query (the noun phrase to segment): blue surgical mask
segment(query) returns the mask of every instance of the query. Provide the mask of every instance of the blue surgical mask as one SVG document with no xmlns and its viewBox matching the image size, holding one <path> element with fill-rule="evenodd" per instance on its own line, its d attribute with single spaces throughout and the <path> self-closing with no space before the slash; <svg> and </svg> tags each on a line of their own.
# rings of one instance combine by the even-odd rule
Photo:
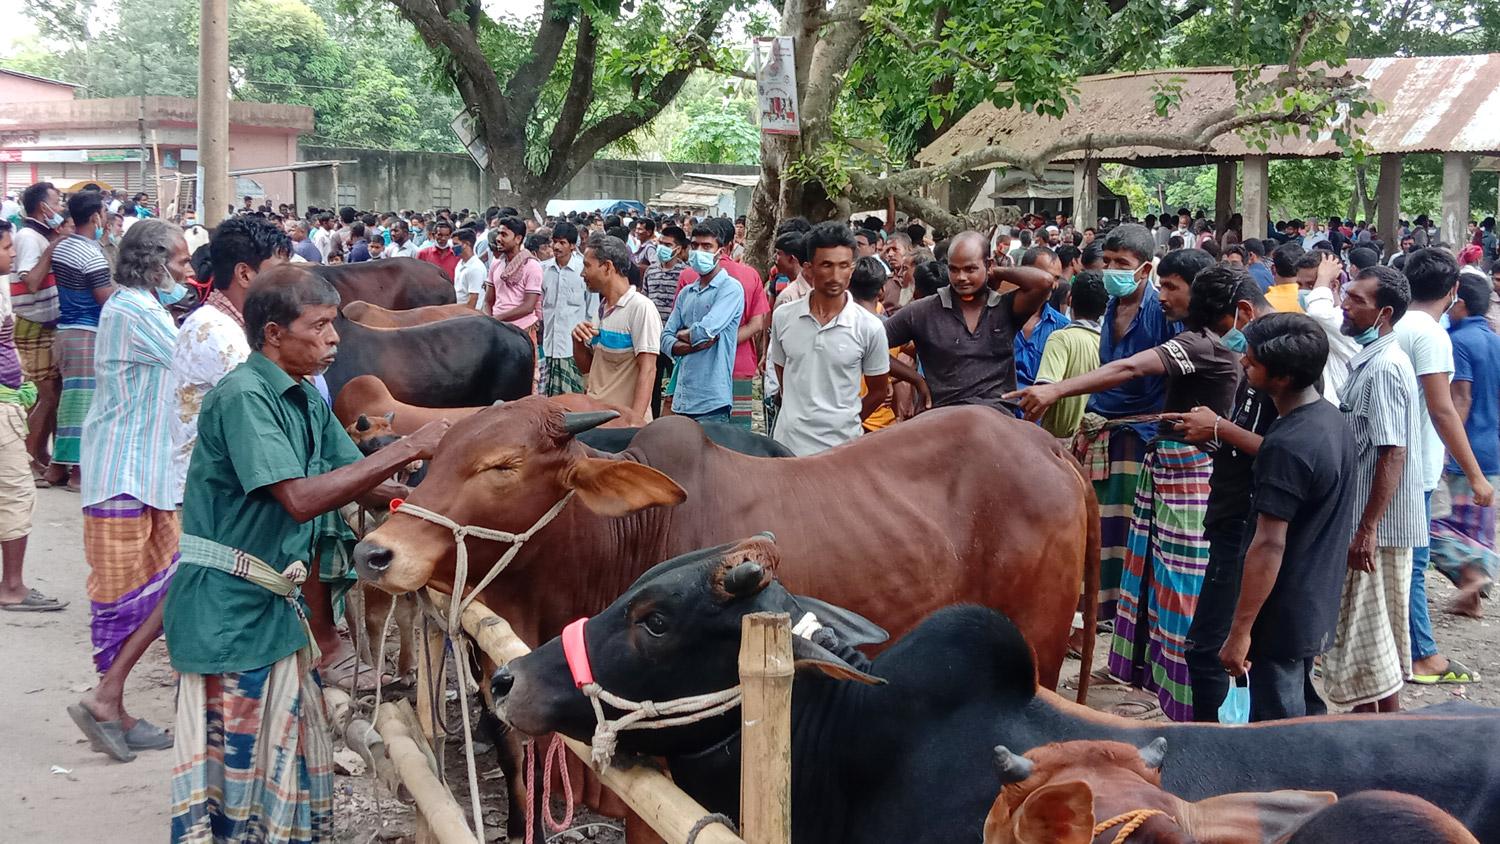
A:
<svg viewBox="0 0 1500 844">
<path fill-rule="evenodd" d="M 50 228 L 57 229 L 64 221 L 63 216 L 59 213 L 54 212 L 48 218 L 47 223 Z"/>
<path fill-rule="evenodd" d="M 1444 312 L 1438 321 L 1441 328 L 1445 330 L 1450 330 L 1452 325 L 1450 316 L 1448 312 Z"/>
<path fill-rule="evenodd" d="M 1233 328 L 1221 337 L 1221 341 L 1224 346 L 1231 351 L 1237 354 L 1242 354 L 1246 351 L 1247 345 L 1247 341 L 1242 331 L 1237 328 Z"/>
<path fill-rule="evenodd" d="M 1378 325 L 1373 325 L 1352 338 L 1362 347 L 1368 346 L 1380 338 Z"/>
<path fill-rule="evenodd" d="M 1106 269 L 1102 271 L 1104 285 L 1108 294 L 1116 298 L 1127 296 L 1135 292 L 1140 285 L 1135 276 L 1135 270 L 1121 269 Z"/>
<path fill-rule="evenodd" d="M 174 282 L 173 287 L 169 290 L 163 290 L 159 288 L 156 291 L 157 299 L 165 306 L 170 306 L 179 302 L 187 296 L 188 290 L 187 286 L 180 282 Z"/>
<path fill-rule="evenodd" d="M 94 232 L 94 239 L 97 241 L 103 239 L 104 233 L 104 228 L 100 226 L 96 226 Z"/>
<path fill-rule="evenodd" d="M 1299 306 L 1304 312 L 1306 309 L 1308 298 L 1308 291 L 1304 290 L 1299 290 L 1297 295 Z"/>
<path fill-rule="evenodd" d="M 698 250 L 690 250 L 688 258 L 688 263 L 690 267 L 701 275 L 708 273 L 717 263 L 717 257 L 715 253 Z"/>
<path fill-rule="evenodd" d="M 461 246 L 455 245 L 452 248 L 454 255 L 461 258 L 462 256 L 462 250 Z"/>
<path fill-rule="evenodd" d="M 660 262 L 665 264 L 672 262 L 674 255 L 674 249 L 665 245 L 657 245 L 657 256 Z"/>
</svg>

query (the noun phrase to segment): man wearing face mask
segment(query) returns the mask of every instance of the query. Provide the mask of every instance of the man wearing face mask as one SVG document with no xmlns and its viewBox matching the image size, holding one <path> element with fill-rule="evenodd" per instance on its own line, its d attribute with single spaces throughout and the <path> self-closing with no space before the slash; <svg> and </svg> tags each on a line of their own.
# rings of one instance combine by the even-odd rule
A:
<svg viewBox="0 0 1500 844">
<path fill-rule="evenodd" d="M 681 227 L 667 224 L 655 237 L 651 247 L 655 253 L 654 260 L 644 273 L 644 292 L 655 306 L 663 326 L 670 317 L 677 294 L 677 282 L 685 267 L 685 260 L 688 250 L 688 237 Z M 653 386 L 651 404 L 653 419 L 662 416 L 663 385 L 672 375 L 674 364 L 672 356 L 664 349 L 659 351 L 657 363 L 658 375 Z"/>
<path fill-rule="evenodd" d="M 171 366 L 176 327 L 164 304 L 180 297 L 191 259 L 181 230 L 173 224 L 153 219 L 138 222 L 122 241 L 117 291 L 100 310 L 92 363 L 96 366 L 96 389 L 82 428 L 82 457 L 88 468 L 82 490 L 84 549 L 91 573 L 88 581 L 94 663 L 102 678 L 68 713 L 96 750 L 124 763 L 133 760 L 136 751 L 167 749 L 174 740 L 163 729 L 128 714 L 122 699 L 126 678 L 148 645 L 160 635 L 162 620 L 161 600 L 174 573 L 179 535 L 178 502 L 169 420 L 174 379 Z"/>
<path fill-rule="evenodd" d="M 440 268 L 450 280 L 454 279 L 461 259 L 454 251 L 452 240 L 452 224 L 444 219 L 440 219 L 432 225 L 432 241 L 418 251 L 417 258 Z M 459 304 L 464 304 L 464 300 L 459 300 Z"/>
<path fill-rule="evenodd" d="M 80 448 L 83 420 L 87 416 L 95 385 L 94 351 L 101 308 L 115 290 L 108 263 L 98 242 L 108 218 L 101 194 L 86 190 L 70 197 L 66 206 L 77 230 L 55 246 L 52 257 L 52 268 L 57 280 L 60 314 L 55 348 L 63 383 L 57 418 L 57 431 L 53 463 L 73 468 L 68 487 L 75 490 L 79 483 Z"/>
<path fill-rule="evenodd" d="M 1109 670 L 1115 676 L 1156 693 L 1163 710 L 1171 720 L 1188 721 L 1193 716 L 1190 676 L 1184 656 L 1189 623 L 1193 617 L 1211 551 L 1203 530 L 1213 461 L 1205 451 L 1180 439 L 1171 420 L 1160 421 L 1143 458 L 1128 529 Z M 1243 268 L 1215 264 L 1203 250 L 1186 249 L 1166 255 L 1159 268 L 1163 313 L 1166 319 L 1186 322 L 1188 328 L 1158 346 L 1109 363 L 1088 374 L 1053 384 L 1036 386 L 1016 394 L 1029 419 L 1038 418 L 1059 398 L 1107 390 L 1140 378 L 1163 378 L 1166 382 L 1164 405 L 1167 412 L 1180 413 L 1201 405 L 1222 416 L 1230 411 L 1240 374 L 1239 357 L 1245 348 L 1238 302 L 1243 284 L 1254 285 Z"/>
<path fill-rule="evenodd" d="M 735 362 L 735 343 L 744 311 L 745 295 L 740 285 L 721 265 L 721 241 L 719 231 L 705 222 L 693 229 L 687 263 L 697 279 L 680 290 L 672 311 L 663 329 L 660 347 L 670 352 L 676 366 L 671 391 L 673 413 L 703 421 L 730 422 L 734 395 L 732 381 Z"/>
<path fill-rule="evenodd" d="M 1075 446 L 1087 470 L 1099 502 L 1101 517 L 1101 587 L 1098 613 L 1103 620 L 1113 617 L 1137 486 L 1148 443 L 1155 438 L 1157 424 L 1152 420 L 1135 418 L 1158 413 L 1163 406 L 1166 384 L 1161 376 L 1143 376 L 1091 395 Z M 1108 233 L 1102 244 L 1104 285 L 1110 298 L 1100 325 L 1100 364 L 1110 364 L 1158 347 L 1181 331 L 1181 325 L 1167 316 L 1151 279 L 1155 247 L 1152 235 L 1142 226 L 1124 223 Z M 1193 260 L 1201 263 L 1208 256 L 1196 252 Z"/>
<path fill-rule="evenodd" d="M 1407 313 L 1411 293 L 1406 277 L 1390 267 L 1373 267 L 1363 271 L 1343 290 L 1344 331 L 1364 348 L 1351 360 L 1349 378 L 1341 395 L 1341 409 L 1355 439 L 1357 461 L 1355 477 L 1355 528 L 1349 549 L 1335 644 L 1323 659 L 1325 693 L 1330 702 L 1362 712 L 1388 712 L 1400 710 L 1400 692 L 1411 669 L 1410 592 L 1413 548 L 1428 546 L 1429 525 L 1424 505 L 1421 473 L 1409 452 L 1421 446 L 1420 392 L 1412 364 L 1399 345 L 1393 326 Z"/>
</svg>

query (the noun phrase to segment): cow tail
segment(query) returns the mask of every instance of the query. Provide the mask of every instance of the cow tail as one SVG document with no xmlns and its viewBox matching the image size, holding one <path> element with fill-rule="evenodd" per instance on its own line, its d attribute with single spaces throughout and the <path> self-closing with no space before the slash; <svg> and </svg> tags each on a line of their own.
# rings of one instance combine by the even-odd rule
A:
<svg viewBox="0 0 1500 844">
<path fill-rule="evenodd" d="M 1078 703 L 1086 705 L 1094 656 L 1098 624 L 1098 604 L 1101 576 L 1101 525 L 1099 504 L 1092 484 L 1084 477 L 1080 467 L 1075 464 L 1084 487 L 1086 510 L 1086 542 L 1084 566 L 1084 604 L 1083 608 L 1084 644 L 1080 657 L 1080 673 L 1077 698 Z"/>
</svg>

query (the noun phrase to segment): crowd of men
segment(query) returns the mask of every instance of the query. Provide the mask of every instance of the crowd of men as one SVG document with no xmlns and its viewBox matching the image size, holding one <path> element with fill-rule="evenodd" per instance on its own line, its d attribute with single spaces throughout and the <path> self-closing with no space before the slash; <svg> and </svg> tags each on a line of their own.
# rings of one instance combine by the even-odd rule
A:
<svg viewBox="0 0 1500 844">
<path fill-rule="evenodd" d="M 1109 674 L 1153 693 L 1169 718 L 1215 722 L 1236 678 L 1247 677 L 1252 721 L 1321 714 L 1330 703 L 1363 712 L 1397 710 L 1403 685 L 1478 682 L 1478 675 L 1434 641 L 1424 576 L 1431 564 L 1461 589 L 1450 611 L 1477 617 L 1496 574 L 1494 487 L 1500 466 L 1500 282 L 1493 218 L 1476 225 L 1463 245 L 1441 244 L 1422 216 L 1389 261 L 1368 226 L 1293 222 L 1244 238 L 1237 218 L 1219 233 L 1187 213 L 1084 228 L 1030 214 L 1018 228 L 936 237 L 919 223 L 780 221 L 765 268 L 746 265 L 745 221 L 674 214 L 529 218 L 510 208 L 425 214 L 245 208 L 210 230 L 137 213 L 117 234 L 111 196 L 37 183 L 20 196 L 19 227 L 0 221 L 0 274 L 11 277 L 0 320 L 0 610 L 48 612 L 66 605 L 25 585 L 23 568 L 36 486 L 64 483 L 81 494 L 93 651 L 101 682 L 68 711 L 95 750 L 125 762 L 141 751 L 174 747 L 173 840 L 244 836 L 316 841 L 332 824 L 331 750 L 317 682 L 367 689 L 394 678 L 362 662 L 338 630 L 352 534 L 336 510 L 352 501 L 376 508 L 405 493 L 391 473 L 434 450 L 447 425 L 439 422 L 365 458 L 333 417 L 318 378 L 336 353 L 337 292 L 300 265 L 409 258 L 437 265 L 453 282 L 456 302 L 523 330 L 534 342 L 536 392 L 589 394 L 639 425 L 665 414 L 747 426 L 807 457 L 947 405 L 981 405 L 1036 426 L 1039 448 L 1058 440 L 1077 457 L 1100 502 L 1103 578 L 1100 614 L 1110 632 Z M 151 641 L 164 634 L 180 679 L 174 731 L 129 715 L 123 683 Z M 272 736 L 285 745 L 287 765 L 235 750 Z M 175 314 L 197 284 L 200 306 Z"/>
</svg>

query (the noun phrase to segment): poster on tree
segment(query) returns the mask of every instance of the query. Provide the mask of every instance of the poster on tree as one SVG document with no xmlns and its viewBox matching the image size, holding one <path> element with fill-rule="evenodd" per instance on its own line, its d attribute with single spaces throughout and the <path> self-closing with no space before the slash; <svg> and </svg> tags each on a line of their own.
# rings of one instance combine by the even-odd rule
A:
<svg viewBox="0 0 1500 844">
<path fill-rule="evenodd" d="M 753 43 L 753 53 L 757 79 L 761 132 L 770 134 L 800 135 L 793 39 L 789 35 L 769 38 L 756 38 Z"/>
</svg>

